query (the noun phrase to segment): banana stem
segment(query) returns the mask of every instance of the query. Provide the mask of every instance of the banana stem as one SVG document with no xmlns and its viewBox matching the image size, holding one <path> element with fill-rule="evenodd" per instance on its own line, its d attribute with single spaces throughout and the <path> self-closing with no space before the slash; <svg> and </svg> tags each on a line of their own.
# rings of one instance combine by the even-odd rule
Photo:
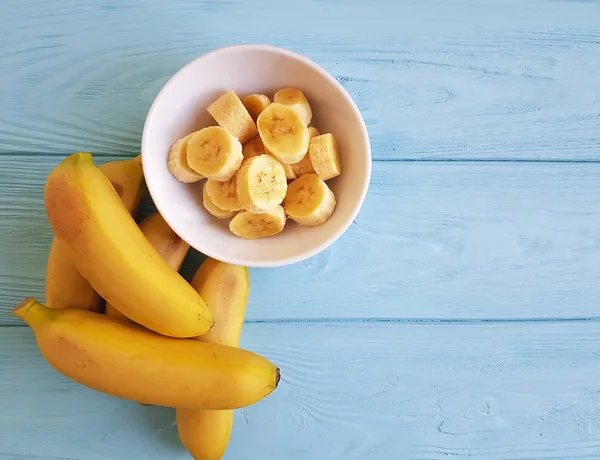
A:
<svg viewBox="0 0 600 460">
<path fill-rule="evenodd" d="M 58 312 L 46 307 L 40 303 L 33 297 L 28 297 L 18 304 L 10 313 L 24 320 L 28 325 L 32 327 L 36 324 L 43 322 L 58 316 Z"/>
</svg>

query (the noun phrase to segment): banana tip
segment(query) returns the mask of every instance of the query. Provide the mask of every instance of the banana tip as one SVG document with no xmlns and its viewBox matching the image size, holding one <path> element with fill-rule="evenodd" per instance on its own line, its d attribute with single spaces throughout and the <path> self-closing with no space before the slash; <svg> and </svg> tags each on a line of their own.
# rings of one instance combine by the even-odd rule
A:
<svg viewBox="0 0 600 460">
<path fill-rule="evenodd" d="M 277 388 L 281 378 L 281 373 L 279 368 L 276 369 L 276 374 L 275 387 Z"/>
<path fill-rule="evenodd" d="M 17 313 L 22 309 L 28 307 L 35 303 L 37 301 L 32 297 L 27 297 L 22 301 L 10 312 L 11 314 L 17 316 L 21 316 Z"/>
</svg>

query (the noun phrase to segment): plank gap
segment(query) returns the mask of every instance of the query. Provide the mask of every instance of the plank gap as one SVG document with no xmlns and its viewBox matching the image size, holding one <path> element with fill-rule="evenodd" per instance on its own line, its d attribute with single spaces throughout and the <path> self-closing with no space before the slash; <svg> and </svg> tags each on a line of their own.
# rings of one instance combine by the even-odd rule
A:
<svg viewBox="0 0 600 460">
<path fill-rule="evenodd" d="M 416 163 L 439 164 L 449 163 L 456 164 L 484 164 L 488 163 L 517 164 L 600 164 L 600 159 L 591 158 L 563 159 L 539 158 L 535 159 L 529 158 L 504 157 L 500 158 L 450 158 L 440 157 L 418 158 L 380 158 L 374 157 L 372 163 Z M 0 151 L 0 157 L 7 157 L 14 159 L 14 157 L 31 159 L 40 157 L 58 160 L 76 152 L 70 152 L 62 154 L 52 152 L 47 154 L 36 152 L 18 152 L 10 151 L 8 152 Z M 94 158 L 102 159 L 102 163 L 136 156 L 140 152 L 91 152 Z"/>
<path fill-rule="evenodd" d="M 419 325 L 430 324 L 442 325 L 446 324 L 451 325 L 474 325 L 497 324 L 532 323 L 562 323 L 585 322 L 600 322 L 600 317 L 595 316 L 593 317 L 568 317 L 562 318 L 558 317 L 536 318 L 391 318 L 345 318 L 341 317 L 331 318 L 278 318 L 258 319 L 250 318 L 245 320 L 243 324 L 268 324 L 275 325 L 298 324 L 358 324 L 415 324 Z M 29 327 L 25 324 L 4 324 L 0 323 L 0 327 Z"/>
</svg>

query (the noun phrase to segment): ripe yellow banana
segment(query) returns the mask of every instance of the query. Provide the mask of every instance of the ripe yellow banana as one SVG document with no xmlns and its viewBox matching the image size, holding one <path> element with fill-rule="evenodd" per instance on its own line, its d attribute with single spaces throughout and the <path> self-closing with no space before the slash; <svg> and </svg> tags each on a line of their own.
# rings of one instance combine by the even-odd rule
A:
<svg viewBox="0 0 600 460">
<path fill-rule="evenodd" d="M 309 153 L 311 163 L 317 175 L 324 181 L 335 177 L 341 175 L 341 165 L 335 138 L 331 133 L 328 133 L 314 137 L 310 140 Z"/>
<path fill-rule="evenodd" d="M 286 197 L 283 205 L 286 213 L 291 219 L 301 225 L 310 227 L 319 226 L 327 221 L 334 211 L 336 204 L 335 195 L 323 180 L 319 178 L 315 173 L 306 174 L 295 180 L 289 185 Z"/>
<path fill-rule="evenodd" d="M 298 162 L 306 155 L 309 145 L 309 136 L 307 126 L 302 120 L 300 116 L 292 107 L 276 103 L 271 103 L 259 116 L 257 120 L 258 131 L 267 151 L 278 159 L 281 163 L 293 164 Z"/>
<path fill-rule="evenodd" d="M 297 163 L 289 165 L 290 164 L 282 164 L 284 168 L 286 175 L 287 179 L 293 180 L 305 174 L 311 173 L 315 172 L 308 152 L 303 158 L 303 159 Z M 309 139 L 320 135 L 319 131 L 313 127 L 308 127 Z"/>
<path fill-rule="evenodd" d="M 174 270 L 178 272 L 188 252 L 190 246 L 177 235 L 168 225 L 160 214 L 156 212 L 143 220 L 139 225 L 143 233 L 150 243 L 158 253 Z M 132 321 L 107 301 L 105 310 L 105 314 L 110 317 L 127 321 Z"/>
<path fill-rule="evenodd" d="M 141 159 L 141 154 L 129 160 L 114 161 L 103 164 L 99 168 L 109 180 L 125 206 L 130 213 L 135 216 L 144 194 L 144 180 Z"/>
<path fill-rule="evenodd" d="M 206 191 L 212 202 L 220 209 L 228 211 L 237 211 L 242 209 L 237 193 L 236 174 L 230 180 L 223 182 L 215 181 L 209 179 L 205 185 Z"/>
<path fill-rule="evenodd" d="M 242 102 L 234 91 L 230 90 L 223 94 L 215 101 L 208 106 L 207 110 L 212 117 L 216 120 L 219 125 L 227 130 L 237 139 L 243 144 L 258 134 L 256 125 L 248 111 Z"/>
<path fill-rule="evenodd" d="M 268 96 L 261 94 L 250 94 L 244 98 L 243 103 L 246 108 L 253 119 L 255 121 L 260 114 L 271 102 Z"/>
<path fill-rule="evenodd" d="M 177 337 L 194 337 L 206 333 L 213 325 L 212 315 L 201 297 L 184 279 L 163 260 L 146 238 L 119 198 L 109 181 L 94 164 L 92 157 L 89 153 L 77 153 L 69 156 L 52 171 L 47 180 L 44 195 L 47 213 L 56 237 L 64 243 L 75 266 L 98 293 L 125 315 L 141 325 L 165 335 Z"/>
<path fill-rule="evenodd" d="M 192 287 L 209 303 L 214 311 L 215 325 L 210 331 L 195 340 L 232 346 L 238 346 L 242 329 L 250 287 L 249 273 L 247 267 L 230 264 L 207 258 L 199 268 L 191 282 Z"/>
<path fill-rule="evenodd" d="M 260 213 L 254 213 L 247 211 L 239 211 L 236 215 L 230 222 L 229 227 L 231 232 L 240 237 L 246 239 L 254 239 L 272 236 L 281 232 L 284 228 L 286 221 L 286 217 L 284 209 L 278 205 L 274 209 Z"/>
<path fill-rule="evenodd" d="M 221 262 L 209 258 L 201 266 L 192 280 L 191 284 L 210 305 L 215 319 L 215 326 L 206 334 L 198 339 L 204 342 L 214 343 L 237 347 L 240 339 L 246 308 L 250 285 L 249 281 L 248 268 Z M 198 410 L 178 408 L 176 414 L 178 431 L 182 442 L 191 455 L 197 460 L 221 460 L 229 442 L 233 423 L 233 410 Z"/>
<path fill-rule="evenodd" d="M 276 92 L 274 96 L 274 102 L 292 107 L 299 115 L 304 124 L 309 125 L 312 119 L 312 110 L 304 94 L 300 89 L 294 88 L 285 88 Z"/>
<path fill-rule="evenodd" d="M 197 132 L 189 139 L 187 147 L 187 158 L 189 166 L 195 171 L 210 179 L 220 181 L 226 181 L 231 179 L 240 166 L 243 159 L 241 143 L 225 129 L 219 126 L 209 126 Z"/>
<path fill-rule="evenodd" d="M 232 217 L 235 215 L 235 211 L 230 211 L 224 210 L 215 205 L 212 201 L 210 197 L 207 192 L 207 187 L 204 183 L 203 192 L 203 204 L 205 208 L 210 214 L 219 219 L 227 219 Z"/>
<path fill-rule="evenodd" d="M 245 159 L 237 174 L 237 194 L 239 201 L 244 209 L 254 213 L 259 213 L 268 211 L 273 209 L 282 202 L 285 197 L 287 186 L 285 172 L 282 165 L 273 157 L 267 154 Z"/>
<path fill-rule="evenodd" d="M 187 158 L 187 150 L 188 142 L 195 133 L 191 133 L 183 138 L 179 139 L 173 143 L 168 156 L 167 165 L 169 170 L 175 178 L 184 183 L 194 183 L 203 179 L 205 177 L 195 171 L 189 166 Z"/>
<path fill-rule="evenodd" d="M 75 308 L 96 311 L 101 311 L 104 305 L 104 301 L 74 266 L 69 255 L 68 250 L 60 239 L 54 238 L 51 245 L 46 271 L 45 302 L 50 308 L 65 309 Z M 140 204 L 144 189 L 144 181 L 140 155 L 134 158 L 129 160 L 119 160 L 103 164 L 99 168 L 110 181 L 129 212 L 135 216 Z"/>
<path fill-rule="evenodd" d="M 257 135 L 247 142 L 242 146 L 242 152 L 244 159 L 250 158 L 252 157 L 261 155 L 266 153 L 264 145 L 259 135 Z"/>
<path fill-rule="evenodd" d="M 147 404 L 199 409 L 233 409 L 251 405 L 275 390 L 279 380 L 279 369 L 266 359 L 249 351 L 217 344 L 205 343 L 195 340 L 166 337 L 135 325 L 113 319 L 97 313 L 81 310 L 53 310 L 42 305 L 32 298 L 27 298 L 12 313 L 27 322 L 33 328 L 41 354 L 57 371 L 81 384 L 102 392 Z"/>
</svg>

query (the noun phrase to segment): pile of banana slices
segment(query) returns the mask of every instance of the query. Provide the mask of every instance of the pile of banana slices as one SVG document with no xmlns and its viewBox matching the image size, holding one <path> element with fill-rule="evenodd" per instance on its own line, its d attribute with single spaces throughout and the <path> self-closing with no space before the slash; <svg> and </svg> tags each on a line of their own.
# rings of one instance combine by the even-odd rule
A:
<svg viewBox="0 0 600 460">
<path fill-rule="evenodd" d="M 341 175 L 341 165 L 335 138 L 332 133 L 320 134 L 316 128 L 311 126 L 312 110 L 303 92 L 295 88 L 284 88 L 274 93 L 273 102 L 265 94 L 250 94 L 242 101 L 234 91 L 227 91 L 206 108 L 217 124 L 189 134 L 173 143 L 168 156 L 168 169 L 175 178 L 184 183 L 193 183 L 206 179 L 203 190 L 204 208 L 217 219 L 230 219 L 229 228 L 237 237 L 252 239 L 273 236 L 283 231 L 288 217 L 302 226 L 313 227 L 324 224 L 332 215 L 336 206 L 335 195 L 325 181 Z"/>
</svg>

